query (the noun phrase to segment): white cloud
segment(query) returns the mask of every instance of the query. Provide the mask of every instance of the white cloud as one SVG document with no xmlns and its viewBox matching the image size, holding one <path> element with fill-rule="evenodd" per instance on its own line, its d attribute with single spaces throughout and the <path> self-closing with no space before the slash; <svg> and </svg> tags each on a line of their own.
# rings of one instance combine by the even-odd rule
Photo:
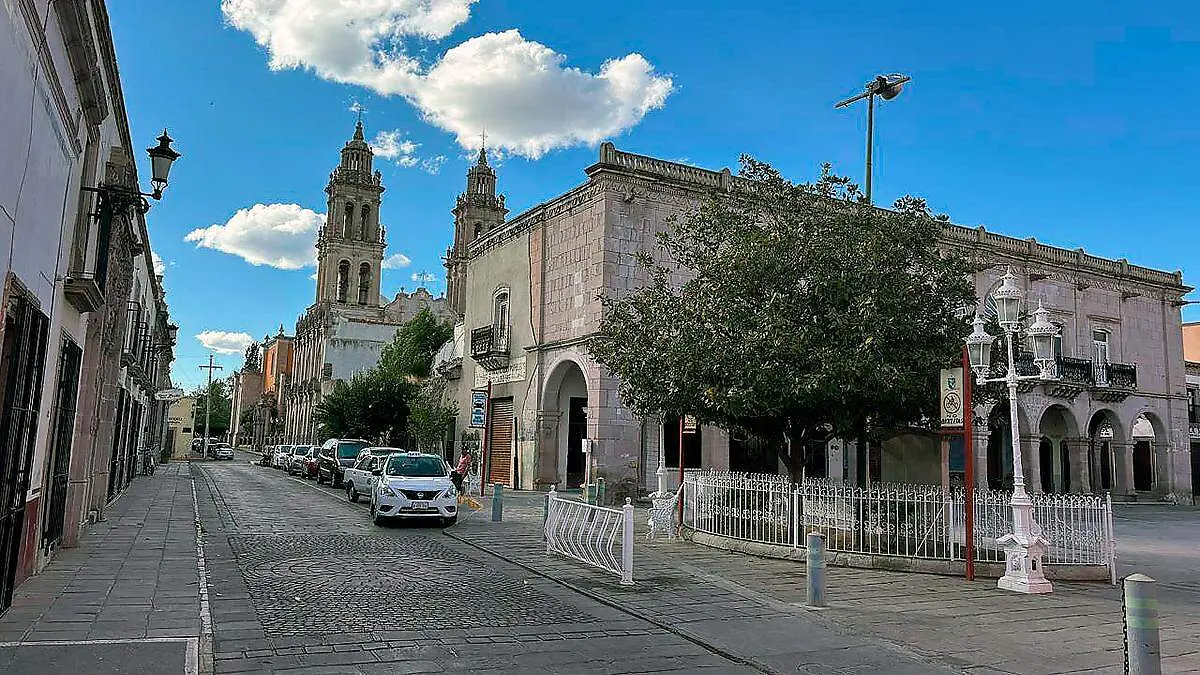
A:
<svg viewBox="0 0 1200 675">
<path fill-rule="evenodd" d="M 277 204 L 258 204 L 246 209 L 240 209 L 224 223 L 194 230 L 185 235 L 185 241 L 196 243 L 198 247 L 210 248 L 238 256 L 254 265 L 267 265 L 281 269 L 294 270 L 315 264 L 314 240 L 325 216 L 295 204 Z"/>
<path fill-rule="evenodd" d="M 427 272 L 416 272 L 411 275 L 412 282 L 425 283 L 434 281 L 438 278 L 435 274 Z"/>
<path fill-rule="evenodd" d="M 249 334 L 242 332 L 232 332 L 207 330 L 198 334 L 194 337 L 206 348 L 221 354 L 231 354 L 242 353 L 253 340 Z"/>
<path fill-rule="evenodd" d="M 222 0 L 222 10 L 230 25 L 250 33 L 267 51 L 271 69 L 310 69 L 324 79 L 363 86 L 383 95 L 401 95 L 421 111 L 427 121 L 454 134 L 463 148 L 478 148 L 480 132 L 486 129 L 492 147 L 533 158 L 555 148 L 594 143 L 635 126 L 649 110 L 661 107 L 674 87 L 670 77 L 660 75 L 643 55 L 633 53 L 604 62 L 596 74 L 565 65 L 567 57 L 540 43 L 527 40 L 515 29 L 473 37 L 445 51 L 431 67 L 405 52 L 405 42 L 414 38 L 443 39 L 469 18 L 472 0 Z"/>
<path fill-rule="evenodd" d="M 398 269 L 409 266 L 411 263 L 411 259 L 401 253 L 397 253 L 383 259 L 381 266 L 384 269 Z"/>
<path fill-rule="evenodd" d="M 378 132 L 375 138 L 370 144 L 376 157 L 392 161 L 399 166 L 406 168 L 418 168 L 431 174 L 437 174 L 446 160 L 444 155 L 422 158 L 417 153 L 420 144 L 403 137 L 403 133 L 398 129 Z"/>
<path fill-rule="evenodd" d="M 152 258 L 153 270 L 156 275 L 164 275 L 166 265 L 157 252 L 152 252 Z"/>
<path fill-rule="evenodd" d="M 309 277 L 310 279 L 314 281 L 318 279 L 318 272 L 314 271 Z"/>
</svg>

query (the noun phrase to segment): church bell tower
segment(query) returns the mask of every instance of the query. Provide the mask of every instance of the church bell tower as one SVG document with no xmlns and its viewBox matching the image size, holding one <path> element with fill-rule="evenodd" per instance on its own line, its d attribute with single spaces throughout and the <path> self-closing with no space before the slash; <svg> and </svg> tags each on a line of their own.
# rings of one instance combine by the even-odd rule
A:
<svg viewBox="0 0 1200 675">
<path fill-rule="evenodd" d="M 317 241 L 318 270 L 316 300 L 342 305 L 378 308 L 380 304 L 381 265 L 386 244 L 385 232 L 378 222 L 383 187 L 380 172 L 373 170 L 373 152 L 364 139 L 362 120 L 357 122 L 353 136 L 342 149 L 340 163 L 331 173 L 325 191 L 327 195 L 327 216 Z"/>
<path fill-rule="evenodd" d="M 502 225 L 507 213 L 504 195 L 496 195 L 497 183 L 496 172 L 488 164 L 485 146 L 480 150 L 476 163 L 468 170 L 466 191 L 458 196 L 456 205 L 452 212 L 454 216 L 454 236 L 452 246 L 447 250 L 445 261 L 447 284 L 447 303 L 459 318 L 465 313 L 466 274 L 469 257 L 467 251 L 470 244 L 477 238 Z"/>
</svg>

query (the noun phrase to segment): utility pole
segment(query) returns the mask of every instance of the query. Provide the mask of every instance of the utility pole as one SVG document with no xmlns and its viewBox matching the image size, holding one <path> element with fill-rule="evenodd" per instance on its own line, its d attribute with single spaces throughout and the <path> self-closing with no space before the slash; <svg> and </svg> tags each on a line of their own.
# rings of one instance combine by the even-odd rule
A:
<svg viewBox="0 0 1200 675">
<path fill-rule="evenodd" d="M 214 355 L 210 354 L 208 366 L 202 365 L 198 368 L 207 370 L 208 374 L 208 382 L 205 395 L 206 404 L 205 417 L 205 433 L 203 445 L 203 454 L 206 459 L 208 456 L 207 452 L 209 448 L 211 399 L 212 391 L 212 371 L 223 369 L 218 365 L 214 365 Z"/>
</svg>

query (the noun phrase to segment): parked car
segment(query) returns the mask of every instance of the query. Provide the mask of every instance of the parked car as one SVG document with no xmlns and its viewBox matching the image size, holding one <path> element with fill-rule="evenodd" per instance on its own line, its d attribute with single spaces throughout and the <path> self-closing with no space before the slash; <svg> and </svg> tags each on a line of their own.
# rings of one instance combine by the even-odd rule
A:
<svg viewBox="0 0 1200 675">
<path fill-rule="evenodd" d="M 293 446 L 289 445 L 278 445 L 273 453 L 272 466 L 276 468 L 285 469 L 287 468 L 291 457 L 291 450 Z"/>
<path fill-rule="evenodd" d="M 389 455 L 406 452 L 402 449 L 386 447 L 370 447 L 364 449 L 360 452 L 353 465 L 344 469 L 343 481 L 349 502 L 357 502 L 360 496 L 369 496 L 374 485 L 376 478 L 373 472 L 378 468 L 383 468 L 383 463 Z"/>
<path fill-rule="evenodd" d="M 318 462 L 320 446 L 308 446 L 310 449 L 309 453 L 303 458 L 303 471 L 301 474 L 302 477 L 308 479 L 316 479 L 318 475 Z"/>
<path fill-rule="evenodd" d="M 369 446 L 369 442 L 359 439 L 329 439 L 322 445 L 318 460 L 318 483 L 323 483 L 327 481 L 335 488 L 340 488 L 342 484 L 343 474 L 345 468 L 354 464 L 361 450 Z"/>
<path fill-rule="evenodd" d="M 229 444 L 221 443 L 217 445 L 213 455 L 214 459 L 221 460 L 233 460 L 235 457 L 235 451 Z"/>
<path fill-rule="evenodd" d="M 273 459 L 275 446 L 264 446 L 259 463 L 260 466 L 268 467 L 272 465 L 272 461 Z"/>
<path fill-rule="evenodd" d="M 391 518 L 435 519 L 445 526 L 457 522 L 457 493 L 450 477 L 450 467 L 440 456 L 415 452 L 389 455 L 383 462 L 383 466 L 375 469 L 376 482 L 371 493 L 371 517 L 376 526 Z"/>
<path fill-rule="evenodd" d="M 289 475 L 296 475 L 298 474 L 302 476 L 306 473 L 305 462 L 316 450 L 316 446 L 306 445 L 296 445 L 292 447 L 292 451 L 287 470 Z"/>
</svg>

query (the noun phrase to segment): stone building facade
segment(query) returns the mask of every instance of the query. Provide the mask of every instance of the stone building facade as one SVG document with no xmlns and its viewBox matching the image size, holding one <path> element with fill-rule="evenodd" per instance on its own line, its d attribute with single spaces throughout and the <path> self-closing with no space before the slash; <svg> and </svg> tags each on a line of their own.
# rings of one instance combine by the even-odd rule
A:
<svg viewBox="0 0 1200 675">
<path fill-rule="evenodd" d="M 387 234 L 379 219 L 383 188 L 381 174 L 373 169 L 373 152 L 364 139 L 361 121 L 342 150 L 340 163 L 331 174 L 327 186 L 327 217 L 316 242 L 318 262 L 316 300 L 296 322 L 291 376 L 278 386 L 284 406 L 283 441 L 289 443 L 315 443 L 321 439 L 314 412 L 321 399 L 332 390 L 335 383 L 376 365 L 384 346 L 392 341 L 399 327 L 426 306 L 439 315 L 446 315 L 445 299 L 432 296 L 423 287 L 411 293 L 402 292 L 386 303 L 381 300 L 380 283 Z"/>
<path fill-rule="evenodd" d="M 0 277 L 3 281 L 0 369 L 0 612 L 6 607 L 16 584 L 42 568 L 60 548 L 73 546 L 133 479 L 140 451 L 158 448 L 166 418 L 165 405 L 153 401 L 155 390 L 168 386 L 174 339 L 161 282 L 151 259 L 144 204 L 100 200 L 95 189 L 102 185 L 134 191 L 139 184 L 134 158 L 142 151 L 131 139 L 110 27 L 103 3 L 68 2 L 36 3 L 19 0 L 0 5 L 0 88 L 7 104 L 0 107 Z"/>
<path fill-rule="evenodd" d="M 477 430 L 485 443 L 487 479 L 523 488 L 580 484 L 586 474 L 582 439 L 590 440 L 592 477 L 606 476 L 613 496 L 654 488 L 659 461 L 676 473 L 681 457 L 685 467 L 745 470 L 779 470 L 771 452 L 756 453 L 747 440 L 707 426 L 681 438 L 679 419 L 636 419 L 620 402 L 616 381 L 588 355 L 587 340 L 598 328 L 602 310 L 598 297 L 639 287 L 646 281 L 633 256 L 642 249 L 658 256 L 654 239 L 669 217 L 695 207 L 712 191 L 730 190 L 734 179 L 729 170 L 712 171 L 623 152 L 605 142 L 584 183 L 507 221 L 494 176 L 483 155 L 468 175 L 466 191 L 457 199 L 453 241 L 446 258 L 450 301 L 462 319 L 453 339 L 439 354 L 438 366 L 460 411 L 457 428 L 470 431 L 475 401 L 486 398 L 487 423 Z M 1063 327 L 1059 380 L 1028 393 L 1020 415 L 1026 471 L 1033 489 L 1076 492 L 1109 490 L 1118 498 L 1184 497 L 1191 489 L 1179 300 L 1188 290 L 1178 272 L 1168 273 L 975 229 L 947 225 L 942 243 L 987 265 L 975 282 L 983 298 L 1009 264 L 1024 278 L 1029 299 L 1043 300 Z M 862 483 L 868 480 L 946 481 L 951 462 L 934 435 L 902 432 L 858 457 L 853 443 L 834 438 L 814 458 L 807 472 Z M 976 443 L 979 484 L 1004 483 L 1003 442 L 982 423 Z M 976 412 L 995 427 L 1001 412 L 986 408 Z"/>
</svg>

